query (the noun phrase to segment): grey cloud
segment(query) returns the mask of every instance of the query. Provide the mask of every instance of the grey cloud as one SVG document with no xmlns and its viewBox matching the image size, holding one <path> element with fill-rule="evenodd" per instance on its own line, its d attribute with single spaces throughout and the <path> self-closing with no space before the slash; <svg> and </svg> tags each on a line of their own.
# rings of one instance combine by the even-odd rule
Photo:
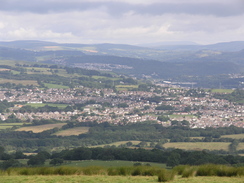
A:
<svg viewBox="0 0 244 183">
<path fill-rule="evenodd" d="M 204 3 L 204 1 L 199 1 L 199 3 L 154 3 L 146 5 L 140 4 L 133 4 L 121 2 L 113 2 L 115 1 L 107 2 L 93 2 L 85 1 L 51 0 L 34 1 L 32 0 L 1 0 L 0 11 L 6 11 L 29 12 L 37 13 L 41 14 L 57 12 L 78 11 L 82 11 L 104 7 L 106 8 L 107 12 L 113 16 L 119 16 L 127 12 L 132 11 L 139 14 L 162 15 L 168 13 L 177 14 L 181 13 L 197 15 L 211 15 L 223 17 L 226 16 L 232 16 L 244 14 L 243 2 L 239 1 L 233 1 L 233 3 Z"/>
</svg>

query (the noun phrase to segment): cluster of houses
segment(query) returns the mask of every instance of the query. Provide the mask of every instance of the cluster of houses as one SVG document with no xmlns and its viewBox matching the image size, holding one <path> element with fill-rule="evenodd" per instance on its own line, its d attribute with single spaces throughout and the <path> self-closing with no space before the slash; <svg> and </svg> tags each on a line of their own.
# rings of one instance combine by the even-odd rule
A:
<svg viewBox="0 0 244 183">
<path fill-rule="evenodd" d="M 0 101 L 6 100 L 9 102 L 14 102 L 21 103 L 5 112 L 0 114 L 0 118 L 4 121 L 12 114 L 21 120 L 46 119 L 54 119 L 64 121 L 74 119 L 80 122 L 91 121 L 96 121 L 100 123 L 105 122 L 116 124 L 134 123 L 148 121 L 156 121 L 165 126 L 170 126 L 173 120 L 181 121 L 185 120 L 188 121 L 191 128 L 222 127 L 226 127 L 233 125 L 240 127 L 244 127 L 244 106 L 232 103 L 226 100 L 218 99 L 213 98 L 212 93 L 208 93 L 207 91 L 205 97 L 193 97 L 184 95 L 188 89 L 182 88 L 159 87 L 153 88 L 149 91 L 115 91 L 112 89 L 96 89 L 82 87 L 84 88 L 70 89 L 24 89 L 20 90 L 8 89 L 2 89 L 0 92 Z M 71 106 L 75 104 L 86 104 L 82 110 L 43 112 L 29 112 L 15 112 L 20 108 L 29 103 L 59 103 L 66 104 Z M 162 105 L 171 106 L 174 110 L 156 110 L 157 107 Z M 170 120 L 164 121 L 160 121 L 158 117 L 164 115 Z M 160 101 L 151 101 L 149 100 L 154 97 L 159 97 Z M 88 101 L 96 101 L 92 104 L 88 104 Z M 123 107 L 119 106 L 119 104 L 127 104 Z"/>
</svg>

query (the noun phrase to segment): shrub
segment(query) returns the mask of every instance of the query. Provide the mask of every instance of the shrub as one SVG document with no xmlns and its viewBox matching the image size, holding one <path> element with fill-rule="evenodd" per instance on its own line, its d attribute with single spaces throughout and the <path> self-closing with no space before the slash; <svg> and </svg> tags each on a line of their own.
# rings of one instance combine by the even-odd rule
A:
<svg viewBox="0 0 244 183">
<path fill-rule="evenodd" d="M 101 174 L 105 175 L 107 171 L 106 168 L 101 167 L 97 166 L 91 166 L 93 167 L 89 167 L 83 168 L 83 174 L 86 175 L 103 175 Z"/>
<path fill-rule="evenodd" d="M 197 168 L 195 167 L 186 167 L 182 173 L 182 177 L 186 178 L 190 177 L 194 177 L 195 176 L 197 172 Z"/>
<path fill-rule="evenodd" d="M 183 175 L 181 174 L 185 171 L 184 170 L 190 167 L 189 165 L 180 165 L 175 167 L 172 169 L 176 172 L 177 172 L 178 175 Z"/>
<path fill-rule="evenodd" d="M 173 180 L 176 174 L 176 172 L 171 170 L 171 171 L 164 169 L 162 169 L 158 176 L 158 182 L 165 182 Z"/>
</svg>

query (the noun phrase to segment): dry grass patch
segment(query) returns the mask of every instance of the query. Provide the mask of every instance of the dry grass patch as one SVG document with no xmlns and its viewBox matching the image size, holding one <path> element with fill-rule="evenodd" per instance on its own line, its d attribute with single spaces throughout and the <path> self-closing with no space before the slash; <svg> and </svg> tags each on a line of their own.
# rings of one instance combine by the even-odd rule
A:
<svg viewBox="0 0 244 183">
<path fill-rule="evenodd" d="M 60 128 L 65 125 L 67 124 L 65 123 L 59 123 L 55 124 L 48 124 L 44 125 L 34 126 L 23 127 L 16 130 L 17 131 L 32 131 L 34 133 L 38 133 L 42 132 L 46 130 L 49 130 L 55 128 Z"/>
<path fill-rule="evenodd" d="M 242 142 L 238 144 L 237 150 L 244 150 L 244 143 Z"/>
<path fill-rule="evenodd" d="M 54 135 L 61 136 L 65 136 L 78 135 L 86 133 L 89 131 L 89 127 L 76 127 L 78 128 L 73 128 L 57 132 L 58 133 L 52 134 Z"/>
<path fill-rule="evenodd" d="M 162 147 L 169 148 L 175 148 L 187 150 L 202 150 L 206 149 L 211 150 L 228 150 L 229 142 L 194 142 L 178 142 L 174 143 L 167 143 Z"/>
</svg>

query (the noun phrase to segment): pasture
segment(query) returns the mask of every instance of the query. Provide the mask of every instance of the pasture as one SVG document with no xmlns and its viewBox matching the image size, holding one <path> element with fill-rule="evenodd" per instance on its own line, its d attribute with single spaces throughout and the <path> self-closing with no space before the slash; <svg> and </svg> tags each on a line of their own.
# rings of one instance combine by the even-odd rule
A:
<svg viewBox="0 0 244 183">
<path fill-rule="evenodd" d="M 165 148 L 176 148 L 186 150 L 202 150 L 206 149 L 211 150 L 223 150 L 228 151 L 228 147 L 230 143 L 228 142 L 177 142 L 173 143 L 167 143 L 162 146 Z"/>
<path fill-rule="evenodd" d="M 138 85 L 116 85 L 116 89 L 119 90 L 126 90 L 138 88 Z"/>
<path fill-rule="evenodd" d="M 73 128 L 65 130 L 60 131 L 52 135 L 62 136 L 66 136 L 77 135 L 75 136 L 86 133 L 89 131 L 89 127 L 75 127 L 77 128 Z"/>
<path fill-rule="evenodd" d="M 242 142 L 238 144 L 237 149 L 238 150 L 244 150 L 244 142 Z"/>
<path fill-rule="evenodd" d="M 114 146 L 112 145 L 117 146 L 122 145 L 128 143 L 126 142 L 130 142 L 134 145 L 138 145 L 141 141 L 120 141 L 116 142 L 108 144 L 96 145 L 98 146 L 91 146 L 94 147 L 103 147 L 109 145 L 110 146 Z"/>
<path fill-rule="evenodd" d="M 15 126 L 16 127 L 22 126 L 24 123 L 0 123 L 0 130 L 11 128 Z"/>
<path fill-rule="evenodd" d="M 154 183 L 158 182 L 158 177 L 156 176 L 116 176 L 98 175 L 94 175 L 90 176 L 86 175 L 67 175 L 63 176 L 57 175 L 35 175 L 29 176 L 13 175 L 7 176 L 9 175 L 2 175 L 1 178 L 1 183 L 32 183 L 36 182 L 41 183 L 65 183 L 69 182 L 76 183 L 110 183 Z M 174 183 L 243 183 L 243 177 L 200 177 L 182 178 L 178 176 L 172 181 L 169 182 Z"/>
<path fill-rule="evenodd" d="M 33 126 L 22 127 L 18 129 L 15 130 L 18 131 L 32 131 L 34 133 L 38 133 L 42 132 L 46 130 L 49 130 L 55 128 L 60 128 L 67 123 L 58 123 L 56 124 L 47 124 L 43 125 Z"/>
<path fill-rule="evenodd" d="M 55 84 L 48 83 L 44 83 L 45 87 L 49 88 L 60 89 L 67 89 L 70 87 L 67 86 Z"/>
<path fill-rule="evenodd" d="M 53 107 L 57 107 L 61 109 L 63 109 L 69 105 L 65 104 L 61 104 L 47 103 L 27 103 L 29 104 L 25 104 L 30 106 L 33 107 L 38 108 L 39 107 L 43 107 L 47 105 Z"/>
<path fill-rule="evenodd" d="M 223 93 L 221 94 L 227 93 L 231 93 L 234 91 L 231 89 L 212 89 L 211 92 L 214 93 Z"/>
<path fill-rule="evenodd" d="M 117 160 L 111 161 L 93 160 L 85 160 L 81 161 L 71 161 L 64 164 L 62 164 L 62 166 L 77 167 L 91 167 L 95 166 L 108 167 L 131 167 L 136 163 L 142 163 L 140 164 L 145 165 L 149 164 L 154 167 L 166 168 L 166 164 L 150 162 L 141 162 L 127 161 Z"/>
<path fill-rule="evenodd" d="M 16 84 L 29 85 L 33 85 L 37 86 L 38 85 L 37 81 L 33 80 L 18 80 L 6 79 L 0 78 L 0 84 L 5 83 L 12 83 Z"/>
<path fill-rule="evenodd" d="M 226 138 L 239 139 L 244 139 L 244 134 L 234 134 L 232 135 L 222 135 L 221 138 Z"/>
</svg>

